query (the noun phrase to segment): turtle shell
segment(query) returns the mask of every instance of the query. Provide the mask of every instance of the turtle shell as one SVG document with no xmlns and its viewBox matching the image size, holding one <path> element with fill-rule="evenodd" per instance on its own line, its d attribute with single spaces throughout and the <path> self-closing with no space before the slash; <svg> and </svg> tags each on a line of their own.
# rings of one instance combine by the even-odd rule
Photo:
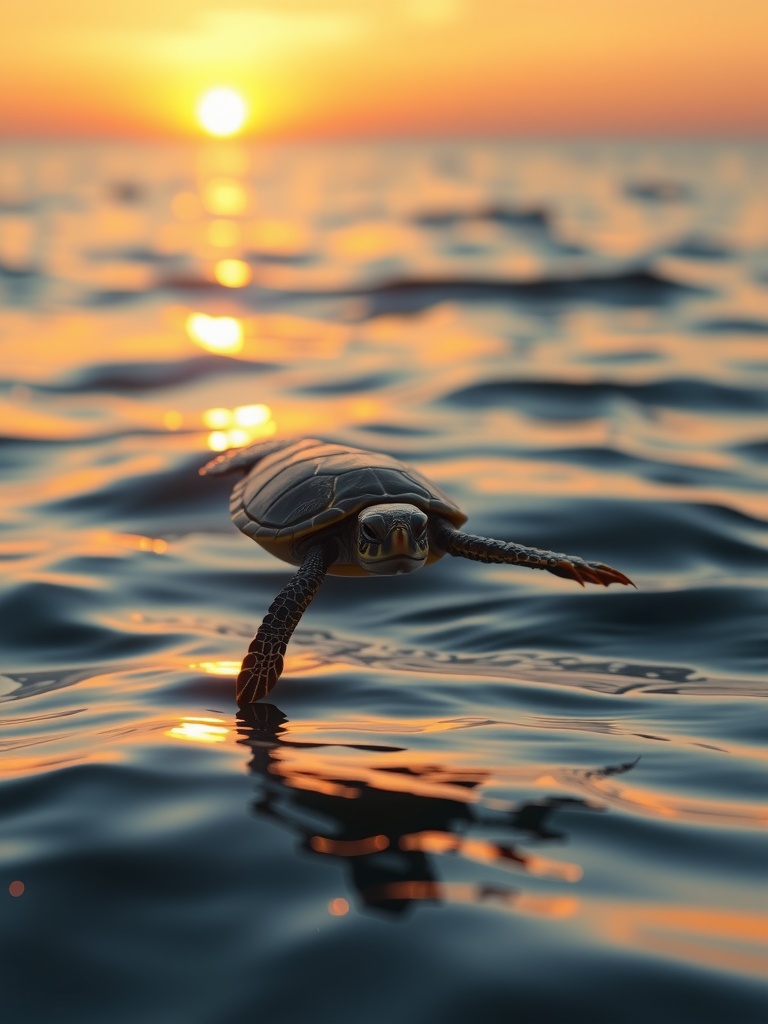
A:
<svg viewBox="0 0 768 1024">
<path fill-rule="evenodd" d="M 449 497 L 420 473 L 387 455 L 312 439 L 287 443 L 259 460 L 233 490 L 230 505 L 233 522 L 245 533 L 277 557 L 296 564 L 292 549 L 297 540 L 354 516 L 366 506 L 387 502 L 412 504 L 426 512 L 439 514 L 460 527 L 467 518 Z"/>
</svg>

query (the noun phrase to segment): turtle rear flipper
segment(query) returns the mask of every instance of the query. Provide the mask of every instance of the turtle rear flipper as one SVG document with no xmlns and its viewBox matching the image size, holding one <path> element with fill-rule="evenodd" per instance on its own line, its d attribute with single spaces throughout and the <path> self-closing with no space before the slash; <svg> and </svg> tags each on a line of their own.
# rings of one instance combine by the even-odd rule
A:
<svg viewBox="0 0 768 1024">
<path fill-rule="evenodd" d="M 269 440 L 256 443 L 247 447 L 231 449 L 217 456 L 211 460 L 199 470 L 199 475 L 222 475 L 238 471 L 247 472 L 262 459 L 286 446 L 290 442 L 273 440 Z"/>
<path fill-rule="evenodd" d="M 243 661 L 236 685 L 237 704 L 241 707 L 251 704 L 268 694 L 282 674 L 284 654 L 289 641 L 304 612 L 314 597 L 336 555 L 335 546 L 326 544 L 311 547 L 298 570 L 272 603 L 253 640 Z"/>
<path fill-rule="evenodd" d="M 433 536 L 438 547 L 449 554 L 483 562 L 522 565 L 530 568 L 544 570 L 561 577 L 574 580 L 582 586 L 586 583 L 607 586 L 613 583 L 636 586 L 627 576 L 607 565 L 596 562 L 588 562 L 578 557 L 468 534 L 450 527 L 447 523 L 441 521 L 433 526 Z"/>
</svg>

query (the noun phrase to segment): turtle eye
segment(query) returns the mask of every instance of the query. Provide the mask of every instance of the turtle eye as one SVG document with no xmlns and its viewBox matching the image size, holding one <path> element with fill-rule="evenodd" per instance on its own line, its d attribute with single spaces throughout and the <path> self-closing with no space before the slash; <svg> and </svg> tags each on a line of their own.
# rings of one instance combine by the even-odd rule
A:
<svg viewBox="0 0 768 1024">
<path fill-rule="evenodd" d="M 360 531 L 362 538 L 371 543 L 380 543 L 380 538 L 375 530 L 371 526 L 364 522 L 360 522 Z"/>
<path fill-rule="evenodd" d="M 425 514 L 417 517 L 413 516 L 413 533 L 417 540 L 421 540 L 426 536 L 428 527 L 428 518 Z"/>
</svg>

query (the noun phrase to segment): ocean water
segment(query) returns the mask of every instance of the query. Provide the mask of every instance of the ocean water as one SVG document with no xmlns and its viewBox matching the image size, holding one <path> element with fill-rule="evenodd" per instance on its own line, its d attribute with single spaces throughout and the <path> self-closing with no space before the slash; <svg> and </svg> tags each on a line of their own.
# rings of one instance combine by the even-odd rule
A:
<svg viewBox="0 0 768 1024">
<path fill-rule="evenodd" d="M 203 147 L 7 144 L 0 155 L 0 865 L 0 994 L 5 1022 L 193 1023 L 526 1021 L 764 1021 L 768 1012 L 766 741 L 768 438 L 768 146 L 754 143 L 454 144 Z M 249 714 L 236 711 L 233 681 L 257 624 L 291 571 L 235 530 L 228 518 L 229 479 L 198 477 L 213 452 L 268 437 L 319 437 L 388 452 L 419 468 L 460 502 L 474 532 L 603 560 L 632 576 L 638 588 L 584 588 L 546 574 L 449 558 L 414 576 L 366 580 L 328 578 L 295 634 L 279 686 Z"/>
</svg>

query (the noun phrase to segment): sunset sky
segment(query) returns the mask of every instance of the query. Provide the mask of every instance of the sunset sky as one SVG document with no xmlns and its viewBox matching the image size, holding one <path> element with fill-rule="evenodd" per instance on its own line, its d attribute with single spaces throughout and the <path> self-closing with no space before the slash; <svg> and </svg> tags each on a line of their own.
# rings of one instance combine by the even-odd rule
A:
<svg viewBox="0 0 768 1024">
<path fill-rule="evenodd" d="M 768 81 L 765 70 L 768 0 L 378 0 L 32 0 L 4 4 L 0 68 L 0 135 L 7 137 L 175 137 L 199 134 L 194 108 L 204 90 L 223 85 L 239 91 L 250 108 L 246 135 L 269 138 L 449 135 L 765 135 L 768 131 Z"/>
</svg>

